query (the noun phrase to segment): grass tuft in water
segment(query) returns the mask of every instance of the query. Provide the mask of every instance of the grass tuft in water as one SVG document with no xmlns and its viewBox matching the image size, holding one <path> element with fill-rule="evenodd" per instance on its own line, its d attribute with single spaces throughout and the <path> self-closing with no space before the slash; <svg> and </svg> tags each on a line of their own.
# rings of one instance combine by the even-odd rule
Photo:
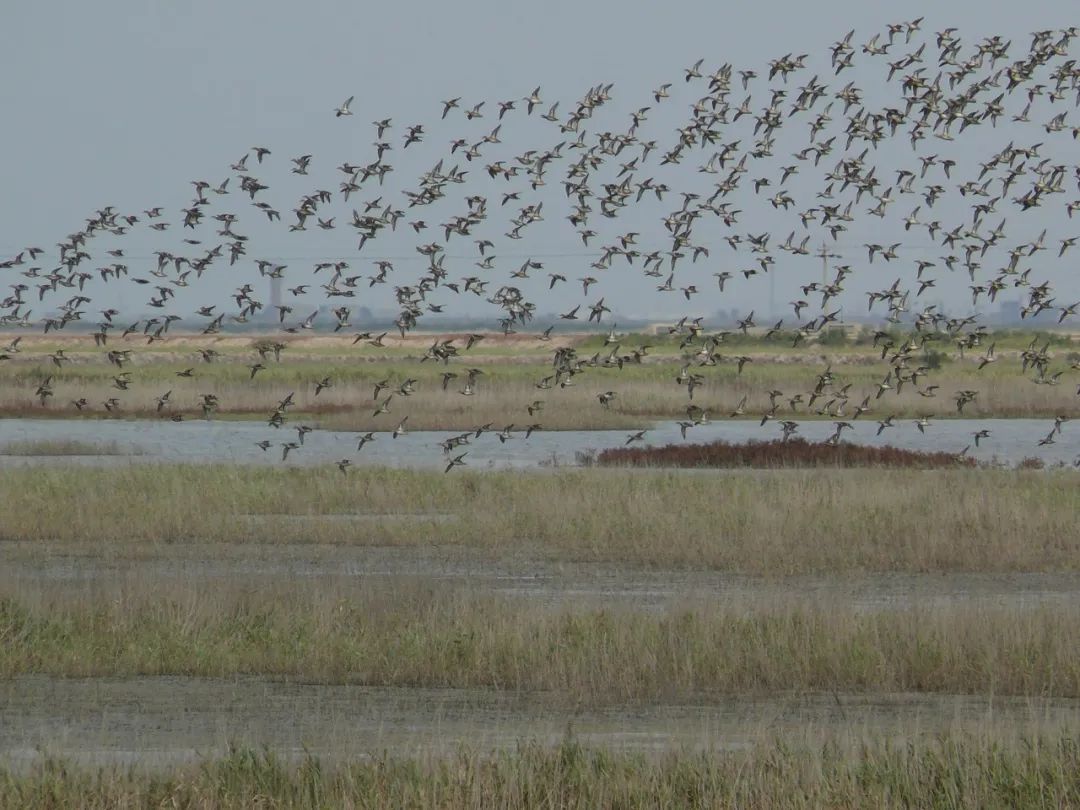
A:
<svg viewBox="0 0 1080 810">
<path fill-rule="evenodd" d="M 96 443 L 77 440 L 35 440 L 31 441 L 16 441 L 0 445 L 0 456 L 41 457 L 52 456 L 56 457 L 77 456 L 113 456 L 138 455 L 142 453 L 137 447 L 123 446 L 116 442 Z"/>
</svg>

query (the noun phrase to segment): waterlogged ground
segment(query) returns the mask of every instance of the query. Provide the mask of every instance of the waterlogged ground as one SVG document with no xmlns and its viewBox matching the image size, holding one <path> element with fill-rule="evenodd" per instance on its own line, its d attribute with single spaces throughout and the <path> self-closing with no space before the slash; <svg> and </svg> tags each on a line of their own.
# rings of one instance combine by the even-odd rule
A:
<svg viewBox="0 0 1080 810">
<path fill-rule="evenodd" d="M 327 761 L 392 753 L 402 755 L 445 754 L 463 746 L 475 751 L 512 748 L 527 739 L 559 743 L 568 733 L 587 745 L 632 751 L 737 749 L 763 742 L 831 738 L 908 740 L 945 733 L 1080 735 L 1080 700 L 973 695 L 868 693 L 701 695 L 688 700 L 623 705 L 576 703 L 561 695 L 502 691 L 359 686 L 252 677 L 213 679 L 170 676 L 84 679 L 34 675 L 0 679 L 0 765 L 22 769 L 51 754 L 94 766 L 115 764 L 160 768 L 222 754 L 230 743 L 267 748 L 291 760 L 312 752 Z M 703 607 L 752 611 L 806 605 L 849 611 L 925 611 L 928 617 L 953 608 L 1068 611 L 1080 603 L 1080 573 L 893 573 L 757 578 L 714 571 L 670 570 L 606 563 L 552 562 L 516 550 L 499 554 L 456 547 L 379 547 L 313 543 L 157 544 L 147 545 L 7 541 L 0 543 L 0 592 L 31 603 L 55 594 L 89 604 L 104 594 L 258 591 L 287 593 L 296 588 L 342 595 L 432 587 L 521 601 L 538 610 L 569 612 L 596 608 L 664 612 Z M 0 466 L 48 464 L 101 466 L 153 462 L 281 464 L 280 442 L 295 440 L 296 431 L 249 422 L 0 419 L 0 444 L 77 441 L 139 454 L 71 456 L 0 456 Z M 921 433 L 908 421 L 877 438 L 877 423 L 859 420 L 845 440 L 909 448 L 958 451 L 971 443 L 974 430 L 989 429 L 992 435 L 970 451 L 981 460 L 1014 464 L 1029 456 L 1070 465 L 1080 453 L 1080 424 L 1066 423 L 1052 445 L 1037 446 L 1053 425 L 1049 420 L 940 420 Z M 573 464 L 576 451 L 623 446 L 626 431 L 538 432 L 501 443 L 493 432 L 471 442 L 469 467 L 507 469 Z M 288 465 L 330 464 L 345 456 L 360 464 L 427 468 L 445 463 L 437 444 L 452 432 L 409 433 L 395 440 L 384 433 L 357 454 L 354 434 L 313 431 Z M 336 521 L 363 526 L 373 521 L 456 521 L 458 515 L 344 514 L 321 515 L 248 514 L 235 516 L 257 530 L 267 523 L 295 522 L 298 537 L 316 521 Z M 691 429 L 691 441 L 769 439 L 779 430 L 753 421 L 723 421 Z M 653 445 L 681 441 L 677 425 L 663 424 L 647 434 Z M 833 429 L 832 422 L 804 422 L 799 435 L 824 440 Z M 268 453 L 255 446 L 262 438 L 276 442 Z"/>
<path fill-rule="evenodd" d="M 0 467 L 34 464 L 79 464 L 95 466 L 155 462 L 282 464 L 282 443 L 298 441 L 294 424 L 275 429 L 254 421 L 79 420 L 0 418 Z M 941 419 L 919 432 L 913 420 L 897 421 L 896 426 L 877 435 L 878 425 L 874 420 L 854 420 L 842 439 L 871 446 L 889 445 L 904 449 L 958 452 L 970 445 L 969 454 L 978 460 L 1012 465 L 1033 456 L 1050 465 L 1072 465 L 1080 456 L 1080 424 L 1065 423 L 1051 444 L 1038 445 L 1054 427 L 1053 419 Z M 542 465 L 573 465 L 577 452 L 625 446 L 628 431 L 537 431 L 525 440 L 524 425 L 516 426 L 513 437 L 503 443 L 496 434 L 506 425 L 495 425 L 494 429 L 454 453 L 467 451 L 466 464 L 473 469 L 536 467 Z M 295 465 L 329 464 L 345 458 L 362 465 L 431 468 L 446 464 L 439 442 L 462 431 L 412 431 L 393 440 L 389 432 L 380 433 L 357 453 L 357 433 L 316 430 L 306 435 L 303 447 L 290 453 L 285 463 Z M 781 436 L 775 421 L 762 426 L 755 420 L 722 420 L 692 428 L 684 441 L 677 423 L 660 423 L 646 433 L 646 443 L 657 445 L 681 442 L 772 440 Z M 132 450 L 136 455 L 39 456 L 3 455 L 3 446 L 37 441 L 59 442 L 74 441 Z M 824 441 L 835 429 L 833 421 L 811 420 L 801 422 L 797 435 L 812 441 Z M 991 432 L 976 448 L 973 433 L 985 429 Z M 266 452 L 255 445 L 265 439 L 273 443 Z"/>
<path fill-rule="evenodd" d="M 117 584 L 145 588 L 149 582 L 172 588 L 209 583 L 240 588 L 266 588 L 305 581 L 336 593 L 428 583 L 441 587 L 467 589 L 470 594 L 509 597 L 549 609 L 619 607 L 664 611 L 694 605 L 753 608 L 825 603 L 849 610 L 931 609 L 957 606 L 1027 608 L 1080 605 L 1080 573 L 1022 573 L 872 574 L 845 576 L 794 576 L 772 579 L 709 571 L 647 569 L 600 563 L 555 562 L 523 556 L 493 557 L 460 549 L 354 547 L 338 545 L 277 544 L 270 550 L 246 544 L 205 546 L 195 545 L 156 548 L 151 557 L 129 558 L 82 549 L 43 551 L 36 543 L 0 543 L 0 587 L 24 593 L 61 584 L 72 593 Z"/>
<path fill-rule="evenodd" d="M 316 683 L 257 676 L 223 679 L 168 676 L 75 678 L 29 675 L 0 680 L 0 764 L 22 771 L 45 756 L 62 756 L 88 766 L 127 765 L 156 769 L 223 754 L 231 743 L 266 748 L 290 760 L 312 752 L 329 762 L 388 753 L 413 756 L 451 753 L 462 746 L 478 752 L 512 748 L 525 739 L 556 744 L 569 733 L 587 745 L 630 751 L 737 749 L 777 739 L 789 742 L 837 737 L 905 741 L 946 732 L 997 735 L 1080 733 L 1080 700 L 891 693 L 839 694 L 701 695 L 698 699 L 600 706 L 577 703 L 559 695 L 470 689 L 392 688 Z M 386 593 L 423 585 L 524 600 L 540 610 L 614 609 L 670 611 L 685 607 L 714 606 L 749 610 L 804 605 L 830 605 L 840 610 L 945 610 L 953 607 L 1031 609 L 1067 608 L 1080 602 L 1080 574 L 885 574 L 843 577 L 806 576 L 766 579 L 711 572 L 641 569 L 609 564 L 555 563 L 514 554 L 497 559 L 460 549 L 357 547 L 309 544 L 203 546 L 198 544 L 156 547 L 144 556 L 123 556 L 116 549 L 54 546 L 9 541 L 0 545 L 0 589 L 16 598 L 61 591 L 72 600 L 131 590 L 172 592 L 209 586 L 271 592 L 297 585 L 340 595 L 374 589 Z"/>
<path fill-rule="evenodd" d="M 290 760 L 312 753 L 328 761 L 384 754 L 417 755 L 451 753 L 461 747 L 480 752 L 512 747 L 527 739 L 556 744 L 570 734 L 583 744 L 620 750 L 730 750 L 778 739 L 789 743 L 831 735 L 855 734 L 900 741 L 947 732 L 1062 734 L 1080 730 L 1080 701 L 907 694 L 868 695 L 842 694 L 727 698 L 700 704 L 690 703 L 584 709 L 550 698 L 477 690 L 379 688 L 291 682 L 257 677 L 223 680 L 181 677 L 65 679 L 29 675 L 0 682 L 0 760 L 19 770 L 48 755 L 63 756 L 90 766 L 117 764 L 155 768 L 222 754 L 232 741 L 267 748 Z"/>
</svg>

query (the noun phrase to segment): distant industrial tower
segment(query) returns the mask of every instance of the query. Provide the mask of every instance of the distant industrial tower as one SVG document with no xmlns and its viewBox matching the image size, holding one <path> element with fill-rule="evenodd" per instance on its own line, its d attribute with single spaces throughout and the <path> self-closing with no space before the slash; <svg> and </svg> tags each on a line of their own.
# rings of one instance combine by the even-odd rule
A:
<svg viewBox="0 0 1080 810">
<path fill-rule="evenodd" d="M 270 279 L 270 300 L 271 306 L 276 312 L 276 308 L 281 305 L 282 299 L 281 291 L 282 289 L 282 279 L 278 276 L 272 276 Z"/>
</svg>

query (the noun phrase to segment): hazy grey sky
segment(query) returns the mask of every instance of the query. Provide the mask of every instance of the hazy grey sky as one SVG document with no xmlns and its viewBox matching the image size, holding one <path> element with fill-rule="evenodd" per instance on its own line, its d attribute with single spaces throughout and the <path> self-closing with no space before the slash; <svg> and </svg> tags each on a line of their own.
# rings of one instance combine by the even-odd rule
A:
<svg viewBox="0 0 1080 810">
<path fill-rule="evenodd" d="M 625 130 L 630 110 L 652 106 L 641 134 L 670 146 L 700 90 L 686 91 L 682 70 L 704 56 L 703 72 L 727 62 L 759 71 L 753 106 L 767 105 L 767 60 L 790 52 L 811 54 L 807 70 L 792 77 L 791 93 L 815 72 L 833 91 L 848 81 L 879 88 L 884 61 L 856 53 L 855 67 L 836 78 L 828 69 L 828 46 L 854 27 L 856 48 L 891 21 L 925 16 L 922 34 L 932 52 L 934 32 L 954 25 L 968 45 L 991 33 L 1013 39 L 1012 57 L 1024 53 L 1035 29 L 1064 27 L 1076 22 L 1075 8 L 1062 2 L 755 3 L 493 2 L 358 3 L 353 0 L 227 2 L 204 0 L 181 2 L 59 0 L 10 4 L 0 15 L 5 35 L 0 100 L 4 112 L 0 207 L 0 258 L 35 243 L 51 249 L 98 208 L 110 204 L 126 214 L 160 204 L 175 227 L 165 236 L 143 231 L 125 238 L 124 249 L 135 258 L 159 248 L 180 250 L 179 209 L 191 202 L 191 180 L 204 179 L 215 185 L 232 174 L 228 166 L 256 143 L 274 150 L 263 168 L 250 162 L 286 221 L 299 195 L 320 187 L 337 191 L 341 162 L 366 163 L 374 159 L 372 120 L 394 118 L 385 201 L 404 208 L 402 192 L 440 157 L 459 133 L 474 140 L 496 124 L 496 100 L 522 98 L 540 84 L 545 108 L 557 100 L 564 115 L 591 85 L 614 82 L 613 98 L 586 127 L 590 133 Z M 695 241 L 709 245 L 711 258 L 680 270 L 680 282 L 696 282 L 704 292 L 688 304 L 679 294 L 657 294 L 656 282 L 618 259 L 594 289 L 625 313 L 663 317 L 680 313 L 767 307 L 771 280 L 761 275 L 719 294 L 710 274 L 751 265 L 751 257 L 724 252 L 722 230 L 705 220 Z M 577 284 L 545 293 L 548 270 L 574 278 L 589 273 L 587 251 L 565 219 L 568 207 L 558 183 L 564 169 L 555 167 L 544 191 L 546 221 L 519 245 L 502 240 L 496 287 L 527 255 L 545 256 L 529 291 L 541 310 L 558 310 L 582 299 Z M 267 228 L 245 196 L 236 192 L 213 200 L 209 213 L 235 210 L 252 241 L 248 256 L 287 261 L 289 282 L 303 282 L 315 257 L 356 255 L 352 229 L 291 234 L 284 227 Z M 897 275 L 914 276 L 910 256 L 944 254 L 924 233 L 910 235 L 906 262 L 862 267 L 849 283 L 845 304 L 864 307 L 866 290 L 884 287 Z M 526 148 L 546 149 L 567 138 L 552 124 L 518 113 L 506 120 L 497 157 L 508 160 Z M 678 204 L 674 197 L 597 226 L 600 244 L 632 229 L 659 248 L 667 241 L 659 219 Z M 793 214 L 777 215 L 766 199 L 740 190 L 738 232 L 772 231 L 774 245 L 786 237 Z M 411 258 L 418 239 L 408 235 L 378 240 L 352 261 L 353 272 L 371 273 L 369 257 L 402 254 L 397 283 L 413 283 L 424 264 Z M 1005 125 L 993 131 L 981 126 L 950 144 L 927 144 L 918 154 L 992 155 L 1010 139 Z M 252 275 L 249 264 L 231 273 L 219 268 L 179 298 L 188 308 L 215 301 Z M 775 277 L 777 308 L 795 296 L 797 283 L 820 277 L 812 260 L 778 256 Z M 844 261 L 864 266 L 863 241 L 887 241 L 895 226 L 878 240 L 864 215 L 843 242 Z M 431 226 L 421 239 L 442 242 L 441 216 L 462 212 L 461 198 L 474 191 L 470 182 L 453 190 L 457 204 L 414 212 Z M 1043 154 L 1074 164 L 1075 147 L 1065 132 L 1049 139 L 1034 122 L 1020 140 L 1053 142 Z M 1015 240 L 1034 238 L 1041 227 L 1055 227 L 1054 238 L 1074 235 L 1062 213 L 1018 222 Z M 941 268 L 938 289 L 951 307 L 969 308 L 966 274 L 950 275 Z M 458 110 L 440 122 L 441 100 L 458 96 L 465 107 L 486 99 L 485 119 L 467 123 Z M 502 187 L 482 177 L 488 154 L 466 167 L 495 212 Z M 1061 297 L 1080 297 L 1078 273 L 1046 264 Z M 904 139 L 880 149 L 883 168 L 917 161 Z M 693 171 L 711 151 L 702 150 L 676 175 L 697 191 L 713 182 Z M 400 137 L 413 122 L 425 124 L 425 142 L 403 154 Z M 442 296 L 446 309 L 495 314 L 480 301 Z M 314 154 L 310 178 L 290 175 L 289 157 Z M 391 308 L 390 290 L 382 286 L 354 304 Z M 812 204 L 814 186 L 795 178 L 788 187 L 804 207 Z M 369 186 L 349 203 L 333 205 L 342 227 L 351 207 L 379 193 Z M 476 273 L 470 257 L 451 260 L 452 277 Z M 352 94 L 354 116 L 336 120 L 330 110 Z M 446 248 L 452 256 L 474 255 L 472 242 L 459 238 Z M 664 82 L 673 82 L 672 98 L 658 106 L 650 92 Z M 918 201 L 900 200 L 890 209 L 893 221 L 905 215 Z M 141 297 L 127 284 L 123 305 L 138 309 Z M 790 143 L 805 145 L 806 125 L 800 121 Z M 1062 106 L 1074 127 L 1080 118 L 1071 102 Z M 153 262 L 131 258 L 133 275 Z M 737 80 L 730 99 L 737 104 L 743 95 Z M 778 148 L 773 168 L 789 162 Z M 204 226 L 206 244 L 218 242 Z"/>
</svg>

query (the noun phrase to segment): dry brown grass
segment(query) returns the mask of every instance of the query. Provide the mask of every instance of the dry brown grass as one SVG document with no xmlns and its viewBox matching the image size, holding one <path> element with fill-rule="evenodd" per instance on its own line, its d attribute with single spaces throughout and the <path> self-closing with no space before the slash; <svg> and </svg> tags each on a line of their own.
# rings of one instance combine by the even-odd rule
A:
<svg viewBox="0 0 1080 810">
<path fill-rule="evenodd" d="M 9 807 L 95 810 L 142 807 L 224 808 L 280 807 L 307 810 L 329 807 L 438 808 L 580 808 L 584 810 L 619 808 L 856 808 L 897 806 L 927 808 L 1062 808 L 1080 805 L 1080 746 L 1074 736 L 1022 737 L 1006 740 L 994 735 L 953 735 L 904 743 L 829 737 L 810 746 L 777 737 L 744 751 L 672 752 L 648 756 L 585 748 L 569 738 L 554 747 L 525 742 L 516 750 L 493 754 L 466 749 L 445 757 L 410 757 L 375 754 L 372 758 L 333 768 L 310 756 L 291 764 L 269 753 L 237 746 L 223 757 L 157 774 L 117 767 L 93 770 L 52 758 L 24 774 L 0 773 L 0 802 Z"/>
<path fill-rule="evenodd" d="M 333 543 L 357 545 L 464 546 L 496 555 L 523 552 L 553 559 L 621 562 L 631 565 L 706 568 L 765 575 L 867 571 L 1017 571 L 1080 570 L 1080 488 L 1072 471 L 935 470 L 769 471 L 738 473 L 600 470 L 559 470 L 509 474 L 466 471 L 462 474 L 391 469 L 358 469 L 343 477 L 335 468 L 300 469 L 144 465 L 114 469 L 0 469 L 0 539 L 47 552 L 56 545 L 130 555 L 163 543 Z M 243 515 L 400 515 L 414 516 L 409 520 L 252 521 Z"/>
<path fill-rule="evenodd" d="M 710 695 L 788 692 L 923 692 L 1080 698 L 1080 607 L 964 607 L 857 611 L 837 600 L 752 608 L 704 603 L 657 612 L 580 606 L 538 610 L 529 602 L 470 593 L 422 582 L 372 582 L 346 589 L 318 582 L 245 587 L 234 580 L 188 584 L 148 583 L 38 586 L 6 585 L 0 603 L 0 675 L 41 674 L 70 677 L 174 675 L 224 677 L 248 673 L 380 686 L 475 688 L 553 693 L 593 704 L 700 699 Z"/>
<path fill-rule="evenodd" d="M 0 416 L 79 415 L 71 402 L 83 397 L 89 402 L 83 414 L 105 415 L 104 400 L 116 396 L 123 416 L 157 416 L 156 397 L 171 389 L 172 401 L 161 413 L 200 417 L 200 395 L 211 392 L 221 400 L 219 415 L 265 418 L 288 393 L 295 393 L 294 414 L 314 417 L 325 427 L 361 430 L 382 429 L 387 421 L 407 413 L 419 429 L 462 429 L 488 422 L 542 423 L 546 429 L 574 429 L 643 427 L 651 420 L 681 418 L 689 401 L 685 388 L 673 379 L 686 361 L 672 345 L 655 350 L 643 363 L 616 368 L 590 367 L 568 389 L 539 390 L 534 384 L 551 373 L 550 345 L 528 337 L 511 343 L 493 336 L 446 366 L 419 360 L 435 336 L 415 336 L 404 341 L 388 338 L 388 347 L 351 346 L 351 337 L 293 338 L 280 363 L 270 359 L 252 381 L 247 366 L 256 361 L 258 337 L 201 338 L 184 335 L 147 348 L 132 340 L 115 344 L 136 350 L 129 365 L 133 383 L 126 392 L 113 387 L 112 376 L 119 371 L 105 360 L 105 349 L 93 347 L 89 336 L 59 339 L 26 336 L 23 351 L 0 364 Z M 784 353 L 760 342 L 723 349 L 717 367 L 691 368 L 706 379 L 693 400 L 715 418 L 729 415 L 745 396 L 748 414 L 762 414 L 769 406 L 768 391 L 782 390 L 780 417 L 809 418 L 831 398 L 827 393 L 811 409 L 805 404 L 788 405 L 787 399 L 798 393 L 807 401 L 820 372 L 831 364 L 838 389 L 850 382 L 848 412 L 883 379 L 889 367 L 870 346 L 835 349 L 816 346 Z M 947 361 L 921 383 L 941 386 L 934 398 L 919 396 L 912 385 L 872 401 L 871 416 L 957 415 L 953 394 L 960 390 L 978 390 L 978 397 L 964 408 L 964 414 L 975 418 L 1067 415 L 1080 418 L 1080 400 L 1074 396 L 1074 379 L 1064 362 L 1053 369 L 1066 371 L 1060 385 L 1038 385 L 1021 373 L 1013 357 L 978 372 L 976 358 Z M 418 380 L 414 396 L 397 398 L 395 413 L 373 418 L 373 383 L 388 378 L 394 388 L 409 377 Z M 606 351 L 595 338 L 566 336 L 562 342 L 577 345 L 582 359 Z M 485 370 L 471 398 L 460 394 L 466 369 L 474 366 Z M 39 382 L 52 374 L 55 396 L 43 407 L 34 395 Z M 195 349 L 209 346 L 222 353 L 218 361 L 204 364 Z M 610 410 L 601 407 L 595 397 L 608 389 L 619 394 Z M 57 368 L 47 355 L 61 346 L 71 361 Z M 440 386 L 443 370 L 460 374 L 445 393 Z M 335 386 L 315 396 L 314 383 L 329 375 Z M 742 353 L 754 359 L 739 374 L 733 357 Z M 530 418 L 526 406 L 540 398 L 545 410 Z M 194 379 L 176 377 L 176 372 L 193 367 Z"/>
</svg>

